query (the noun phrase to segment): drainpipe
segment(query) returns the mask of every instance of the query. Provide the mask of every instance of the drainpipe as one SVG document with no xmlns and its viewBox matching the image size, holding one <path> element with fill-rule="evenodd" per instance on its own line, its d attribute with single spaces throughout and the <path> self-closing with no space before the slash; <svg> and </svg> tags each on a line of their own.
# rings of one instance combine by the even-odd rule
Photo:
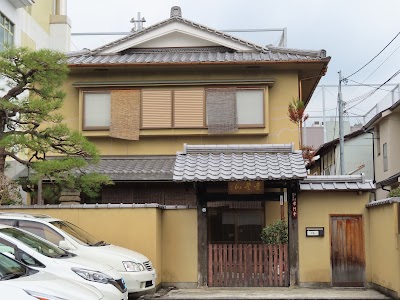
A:
<svg viewBox="0 0 400 300">
<path fill-rule="evenodd" d="M 375 143 L 374 132 L 365 131 L 364 129 L 364 132 L 371 134 L 372 134 L 372 142 L 373 140 L 372 148 L 372 152 L 373 162 L 372 166 L 373 170 L 373 181 L 374 185 L 376 183 L 375 174 Z M 371 192 L 374 194 L 373 199 L 376 200 L 376 191 Z"/>
</svg>

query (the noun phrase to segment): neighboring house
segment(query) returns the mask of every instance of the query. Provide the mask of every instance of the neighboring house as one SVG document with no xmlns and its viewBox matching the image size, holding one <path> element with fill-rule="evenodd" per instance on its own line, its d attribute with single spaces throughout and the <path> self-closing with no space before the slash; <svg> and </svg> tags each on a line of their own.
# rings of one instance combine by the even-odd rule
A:
<svg viewBox="0 0 400 300">
<path fill-rule="evenodd" d="M 394 101 L 393 105 L 374 116 L 364 127 L 365 130 L 373 134 L 374 150 L 373 160 L 375 168 L 376 194 L 376 199 L 378 200 L 387 198 L 390 190 L 399 186 L 400 174 L 400 157 L 399 153 L 400 145 L 400 139 L 398 138 L 400 130 L 400 99 L 396 102 Z"/>
<path fill-rule="evenodd" d="M 66 10 L 67 0 L 2 0 L 0 3 L 0 51 L 7 46 L 22 46 L 34 49 L 47 48 L 64 52 L 69 51 L 70 39 L 70 21 L 66 15 Z"/>
<path fill-rule="evenodd" d="M 7 46 L 27 47 L 33 49 L 46 48 L 68 53 L 70 44 L 70 30 L 71 32 L 70 21 L 66 14 L 66 10 L 67 0 L 0 0 L 0 52 Z M 6 175 L 12 178 L 22 170 L 24 166 L 11 159 L 7 159 L 7 164 Z M 2 84 L 0 80 L 0 94 Z M 24 203 L 26 197 L 23 192 Z"/>
<path fill-rule="evenodd" d="M 373 152 L 373 136 L 362 129 L 344 136 L 344 168 L 345 174 L 352 175 L 364 173 L 367 179 L 374 179 Z M 315 155 L 316 158 L 310 167 L 310 175 L 340 175 L 340 146 L 338 138 L 322 145 L 316 150 Z"/>
<path fill-rule="evenodd" d="M 316 121 L 310 126 L 304 126 L 303 131 L 303 141 L 304 145 L 313 147 L 314 149 L 318 149 L 322 145 L 335 139 L 339 138 L 339 123 L 333 120 L 329 120 L 325 122 Z M 361 129 L 362 125 L 357 125 L 351 126 L 349 121 L 344 121 L 344 135 L 352 133 Z"/>
</svg>

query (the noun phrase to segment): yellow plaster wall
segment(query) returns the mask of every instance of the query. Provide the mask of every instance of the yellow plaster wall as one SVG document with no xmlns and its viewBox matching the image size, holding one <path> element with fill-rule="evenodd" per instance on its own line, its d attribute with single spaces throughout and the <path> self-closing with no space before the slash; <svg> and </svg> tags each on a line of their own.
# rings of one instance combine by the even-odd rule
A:
<svg viewBox="0 0 400 300">
<path fill-rule="evenodd" d="M 372 282 L 380 286 L 395 291 L 398 295 L 400 292 L 400 271 L 399 248 L 400 244 L 398 228 L 398 203 L 392 204 L 382 205 L 369 208 L 370 227 L 371 253 L 371 272 Z"/>
<path fill-rule="evenodd" d="M 267 226 L 279 220 L 280 220 L 281 213 L 280 202 L 278 201 L 266 201 L 265 204 L 265 226 Z M 287 206 L 287 202 L 284 202 L 284 215 L 286 222 L 288 217 Z"/>
<path fill-rule="evenodd" d="M 197 284 L 197 209 L 177 210 L 162 210 L 155 208 L 141 208 L 83 209 L 79 208 L 67 209 L 35 209 L 17 209 L 13 211 L 48 215 L 68 221 L 77 225 L 90 233 L 97 238 L 101 239 L 116 245 L 137 251 L 147 256 L 152 262 L 157 271 L 157 284 L 163 283 L 186 283 Z"/>
<path fill-rule="evenodd" d="M 154 130 L 140 130 L 140 141 L 131 141 L 108 138 L 108 131 L 85 131 L 84 134 L 97 145 L 102 155 L 138 155 L 151 154 L 155 155 L 166 154 L 172 155 L 183 149 L 183 143 L 194 144 L 226 144 L 231 143 L 235 144 L 256 143 L 294 143 L 298 148 L 298 137 L 296 125 L 290 122 L 287 116 L 287 110 L 289 102 L 298 95 L 298 77 L 297 72 L 283 71 L 273 73 L 261 72 L 248 78 L 273 78 L 275 82 L 273 86 L 268 89 L 265 111 L 266 117 L 266 129 L 240 129 L 238 133 L 218 136 L 209 136 L 206 129 L 176 129 Z M 199 80 L 202 75 L 188 73 L 186 77 L 179 74 L 172 73 L 162 76 L 155 72 L 147 77 L 140 72 L 121 71 L 117 74 L 106 70 L 101 72 L 94 73 L 88 71 L 78 74 L 74 71 L 64 87 L 67 95 L 65 102 L 61 111 L 64 116 L 65 120 L 72 129 L 81 130 L 82 110 L 79 89 L 73 87 L 73 83 L 80 82 L 98 82 L 149 80 L 190 80 Z M 206 80 L 233 79 L 243 79 L 243 75 L 225 73 L 209 72 Z"/>
<path fill-rule="evenodd" d="M 301 284 L 314 283 L 331 283 L 330 246 L 330 214 L 355 215 L 362 215 L 363 221 L 366 267 L 366 282 L 371 282 L 370 254 L 369 219 L 365 205 L 369 202 L 369 193 L 364 193 L 359 195 L 355 192 L 332 192 L 327 191 L 323 192 L 301 192 L 298 198 L 298 227 L 299 249 L 299 280 Z M 305 237 L 306 227 L 325 227 L 325 236 L 321 238 L 317 237 Z"/>
<path fill-rule="evenodd" d="M 197 253 L 197 240 L 197 212 L 195 208 L 190 210 L 162 210 L 162 252 L 162 279 L 163 283 L 190 283 L 197 284 L 197 264 L 198 260 Z"/>
<path fill-rule="evenodd" d="M 126 208 L 120 209 L 116 208 L 110 209 L 85 209 L 76 208 L 72 209 L 19 209 L 14 211 L 49 215 L 53 217 L 62 219 L 70 222 L 84 229 L 95 237 L 113 244 L 137 251 L 147 256 L 152 262 L 157 271 L 157 284 L 161 283 L 162 277 L 161 231 L 162 225 L 160 209 L 154 208 Z"/>
<path fill-rule="evenodd" d="M 35 0 L 35 4 L 30 8 L 32 18 L 42 27 L 42 29 L 48 33 L 50 33 L 50 17 L 53 13 L 53 0 Z"/>
</svg>

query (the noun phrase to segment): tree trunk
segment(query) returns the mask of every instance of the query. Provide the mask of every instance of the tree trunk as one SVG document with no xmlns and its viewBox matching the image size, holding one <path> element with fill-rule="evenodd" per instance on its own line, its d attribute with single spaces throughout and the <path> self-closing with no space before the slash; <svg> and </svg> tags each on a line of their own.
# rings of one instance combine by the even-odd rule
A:
<svg viewBox="0 0 400 300">
<path fill-rule="evenodd" d="M 0 147 L 0 175 L 4 175 L 5 171 L 5 160 L 6 156 L 5 153 L 5 149 L 4 147 Z"/>
</svg>

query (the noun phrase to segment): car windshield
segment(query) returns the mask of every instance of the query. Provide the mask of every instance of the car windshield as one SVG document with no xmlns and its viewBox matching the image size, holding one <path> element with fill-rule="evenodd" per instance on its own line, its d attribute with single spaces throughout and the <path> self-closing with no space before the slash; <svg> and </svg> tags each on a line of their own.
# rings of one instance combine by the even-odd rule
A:
<svg viewBox="0 0 400 300">
<path fill-rule="evenodd" d="M 69 253 L 61 249 L 56 246 L 41 239 L 27 232 L 14 228 L 4 228 L 0 230 L 0 232 L 4 234 L 14 238 L 18 240 L 41 254 L 51 258 L 55 258 L 70 257 Z"/>
<path fill-rule="evenodd" d="M 66 221 L 52 221 L 51 224 L 62 230 L 71 236 L 76 240 L 81 243 L 85 245 L 92 246 L 99 246 L 108 245 L 103 241 L 101 241 L 95 238 L 91 235 L 82 229 L 75 225 Z"/>
<path fill-rule="evenodd" d="M 16 278 L 27 275 L 27 273 L 28 269 L 23 265 L 10 258 L 3 254 L 0 254 L 0 281 Z"/>
</svg>

